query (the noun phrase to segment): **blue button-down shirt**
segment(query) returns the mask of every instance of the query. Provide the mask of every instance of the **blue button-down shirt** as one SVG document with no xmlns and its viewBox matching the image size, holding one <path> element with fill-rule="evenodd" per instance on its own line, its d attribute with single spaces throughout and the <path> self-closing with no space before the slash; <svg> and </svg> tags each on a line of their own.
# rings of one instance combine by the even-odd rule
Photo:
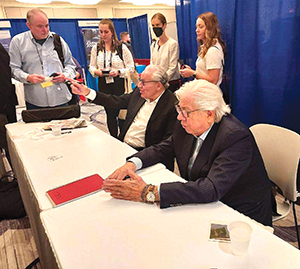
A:
<svg viewBox="0 0 300 269">
<path fill-rule="evenodd" d="M 9 51 L 10 55 L 10 64 L 14 78 L 25 84 L 24 85 L 25 100 L 30 103 L 40 107 L 55 106 L 67 103 L 71 98 L 71 94 L 64 83 L 55 83 L 51 86 L 43 88 L 40 83 L 30 83 L 26 80 L 29 74 L 37 74 L 45 76 L 49 76 L 55 72 L 62 73 L 67 77 L 75 78 L 76 74 L 75 69 L 75 65 L 72 59 L 71 51 L 65 41 L 61 38 L 62 49 L 64 56 L 65 69 L 63 66 L 59 58 L 57 53 L 54 49 L 53 39 L 53 33 L 50 32 L 45 42 L 41 45 L 37 43 L 32 34 L 31 31 L 28 31 L 14 36 L 11 42 Z"/>
</svg>

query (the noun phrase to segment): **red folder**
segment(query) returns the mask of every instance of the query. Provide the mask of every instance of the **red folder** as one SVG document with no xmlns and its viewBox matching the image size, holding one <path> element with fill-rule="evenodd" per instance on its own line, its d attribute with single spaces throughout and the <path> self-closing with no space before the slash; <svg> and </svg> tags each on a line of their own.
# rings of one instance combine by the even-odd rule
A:
<svg viewBox="0 0 300 269">
<path fill-rule="evenodd" d="M 65 203 L 70 202 L 76 199 L 96 192 L 101 190 L 102 188 L 103 182 L 103 178 L 98 175 L 99 174 L 95 174 L 78 180 L 67 184 L 48 191 L 47 190 L 46 194 L 54 206 L 56 206 L 61 205 Z"/>
</svg>

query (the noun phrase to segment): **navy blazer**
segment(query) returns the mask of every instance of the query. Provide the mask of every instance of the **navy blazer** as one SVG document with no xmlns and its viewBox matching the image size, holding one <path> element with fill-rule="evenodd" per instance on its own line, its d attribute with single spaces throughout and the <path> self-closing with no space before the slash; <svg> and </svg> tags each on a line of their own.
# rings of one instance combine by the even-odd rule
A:
<svg viewBox="0 0 300 269">
<path fill-rule="evenodd" d="M 180 124 L 176 125 L 173 135 L 168 139 L 157 145 L 144 150 L 134 155 L 141 159 L 144 167 L 160 162 L 164 163 L 166 160 L 176 158 L 181 176 L 187 180 L 187 183 L 163 183 L 160 187 L 160 204 L 161 208 L 168 207 L 174 205 L 190 203 L 205 203 L 217 201 L 219 200 L 242 213 L 266 225 L 272 226 L 271 211 L 271 187 L 263 161 L 253 136 L 249 129 L 244 125 L 233 115 L 230 114 L 223 117 L 220 123 L 215 123 L 202 145 L 202 146 L 192 168 L 190 178 L 188 178 L 187 168 L 189 159 L 192 153 L 195 137 L 187 133 Z"/>
<path fill-rule="evenodd" d="M 169 137 L 173 133 L 174 125 L 176 121 L 177 117 L 177 113 L 175 107 L 176 98 L 174 94 L 168 90 L 165 90 L 158 102 L 149 120 L 146 128 L 145 137 L 145 146 L 148 147 L 158 143 Z M 135 117 L 146 100 L 141 97 L 139 89 L 135 88 L 131 93 L 118 96 L 107 94 L 98 91 L 96 97 L 93 102 L 100 105 L 113 109 L 127 109 L 127 114 L 124 125 L 119 136 L 119 140 L 123 141 L 125 136 Z"/>
</svg>

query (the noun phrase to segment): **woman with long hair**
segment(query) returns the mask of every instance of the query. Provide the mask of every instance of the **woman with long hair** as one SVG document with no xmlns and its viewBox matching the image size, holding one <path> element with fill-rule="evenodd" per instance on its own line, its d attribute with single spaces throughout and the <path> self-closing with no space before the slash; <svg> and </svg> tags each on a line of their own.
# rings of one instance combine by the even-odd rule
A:
<svg viewBox="0 0 300 269">
<path fill-rule="evenodd" d="M 91 51 L 90 66 L 89 70 L 93 77 L 99 77 L 98 84 L 99 91 L 103 92 L 107 94 L 111 94 L 119 96 L 123 94 L 125 90 L 125 83 L 124 79 L 128 75 L 128 69 L 131 74 L 134 70 L 134 63 L 133 58 L 127 46 L 118 41 L 117 35 L 115 29 L 113 22 L 109 19 L 104 19 L 100 21 L 99 26 L 100 38 L 99 43 L 94 46 Z M 118 135 L 118 118 L 119 110 L 112 109 L 105 107 L 107 119 L 107 124 L 110 134 L 116 138 Z"/>
<path fill-rule="evenodd" d="M 166 33 L 167 21 L 164 15 L 160 13 L 153 14 L 151 21 L 151 26 L 152 24 L 153 31 L 158 39 L 153 42 L 151 46 L 151 56 L 150 63 L 154 65 L 159 65 L 163 67 L 166 71 L 168 76 L 168 83 L 170 84 L 169 89 L 173 92 L 178 89 L 181 85 L 180 84 L 180 77 L 178 61 L 179 59 L 179 46 L 177 41 L 170 37 L 168 37 Z"/>
<path fill-rule="evenodd" d="M 198 16 L 196 23 L 196 28 L 197 40 L 199 44 L 198 53 L 198 57 L 196 61 L 196 70 L 192 70 L 190 66 L 184 65 L 184 68 L 179 71 L 183 77 L 193 77 L 197 79 L 204 79 L 219 86 L 222 81 L 223 70 L 225 49 L 226 49 L 226 45 L 222 38 L 222 34 L 219 25 L 218 20 L 215 14 L 211 12 L 207 12 Z"/>
</svg>

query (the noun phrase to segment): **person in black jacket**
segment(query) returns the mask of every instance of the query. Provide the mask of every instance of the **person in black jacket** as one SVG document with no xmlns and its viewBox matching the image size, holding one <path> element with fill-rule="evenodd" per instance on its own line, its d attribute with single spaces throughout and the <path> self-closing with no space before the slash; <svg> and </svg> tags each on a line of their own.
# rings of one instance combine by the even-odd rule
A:
<svg viewBox="0 0 300 269">
<path fill-rule="evenodd" d="M 5 149 L 8 155 L 5 124 L 10 123 L 16 122 L 16 111 L 15 107 L 18 103 L 17 98 L 15 91 L 15 87 L 11 81 L 11 69 L 9 65 L 10 59 L 8 53 L 0 43 L 0 147 Z"/>
<path fill-rule="evenodd" d="M 130 157 L 125 165 L 118 169 L 104 181 L 103 187 L 106 192 L 110 192 L 113 197 L 120 199 L 149 202 L 159 202 L 161 208 L 192 203 L 207 203 L 220 201 L 247 216 L 265 225 L 272 226 L 271 203 L 271 185 L 260 153 L 251 131 L 234 116 L 230 112 L 229 106 L 225 104 L 220 88 L 205 80 L 195 80 L 185 84 L 175 93 L 180 100 L 177 106 L 179 124 L 175 126 L 173 134 L 161 143 L 145 149 Z M 160 187 L 146 184 L 134 171 L 146 167 L 176 158 L 181 177 L 187 179 L 186 183 L 179 182 L 161 183 Z M 126 180 L 122 180 L 128 175 L 132 178 Z"/>
<path fill-rule="evenodd" d="M 9 157 L 8 153 L 8 149 L 6 137 L 6 133 L 5 124 L 10 123 L 16 122 L 16 111 L 15 107 L 17 103 L 17 97 L 15 92 L 15 88 L 11 81 L 11 70 L 9 64 L 10 60 L 8 54 L 1 43 L 0 45 L 0 143 L 1 151 L 3 148 L 6 152 L 7 157 Z M 0 185 L 0 221 L 3 219 L 20 218 L 25 216 L 26 214 L 21 197 L 19 190 L 17 181 L 8 182 L 6 174 L 1 174 Z"/>
<path fill-rule="evenodd" d="M 97 92 L 75 82 L 72 86 L 73 93 L 84 95 L 95 103 L 113 109 L 127 109 L 127 114 L 124 125 L 118 137 L 120 140 L 125 142 L 134 148 L 138 150 L 145 148 L 158 143 L 167 138 L 173 133 L 174 125 L 176 121 L 177 114 L 175 108 L 176 98 L 173 93 L 168 90 L 167 74 L 162 67 L 158 66 L 148 65 L 141 76 L 141 80 L 137 88 L 134 89 L 133 92 L 119 96 Z M 173 160 L 166 166 L 173 171 Z"/>
</svg>

